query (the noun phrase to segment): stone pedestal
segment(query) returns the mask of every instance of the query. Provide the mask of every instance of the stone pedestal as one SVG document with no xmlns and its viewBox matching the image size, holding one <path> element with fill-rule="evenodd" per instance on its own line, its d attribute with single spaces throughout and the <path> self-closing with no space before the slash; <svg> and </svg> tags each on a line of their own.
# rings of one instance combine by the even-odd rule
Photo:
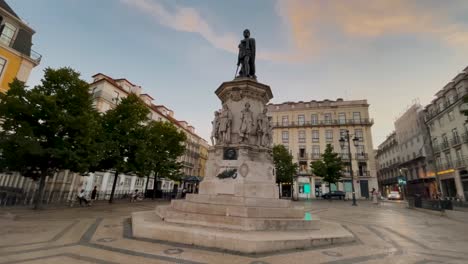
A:
<svg viewBox="0 0 468 264">
<path fill-rule="evenodd" d="M 215 92 L 222 102 L 225 117 L 230 117 L 221 121 L 229 124 L 228 137 L 222 137 L 217 131 L 217 123 L 214 124 L 218 141 L 209 151 L 206 175 L 199 187 L 199 194 L 188 194 L 185 200 L 173 200 L 169 206 L 158 206 L 155 211 L 136 213 L 132 216 L 133 230 L 134 236 L 217 248 L 248 253 L 256 253 L 295 248 L 304 248 L 312 246 L 352 241 L 354 237 L 339 225 L 328 223 L 326 230 L 320 230 L 320 221 L 317 216 L 305 217 L 304 208 L 292 206 L 291 201 L 279 199 L 279 191 L 275 181 L 275 174 L 271 151 L 271 143 L 267 137 L 257 137 L 263 133 L 271 133 L 271 128 L 264 126 L 266 104 L 273 97 L 269 86 L 257 82 L 251 79 L 245 78 L 223 83 Z"/>
</svg>

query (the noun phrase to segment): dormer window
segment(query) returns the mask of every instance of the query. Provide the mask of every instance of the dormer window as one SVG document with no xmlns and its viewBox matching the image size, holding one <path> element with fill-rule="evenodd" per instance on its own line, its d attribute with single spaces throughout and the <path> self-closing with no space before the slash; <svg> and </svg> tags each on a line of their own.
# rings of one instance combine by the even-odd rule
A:
<svg viewBox="0 0 468 264">
<path fill-rule="evenodd" d="M 11 46 L 10 45 L 12 42 L 16 31 L 16 27 L 6 22 L 3 26 L 3 30 L 2 30 L 0 38 L 0 42 L 1 42 L 7 46 Z"/>
</svg>

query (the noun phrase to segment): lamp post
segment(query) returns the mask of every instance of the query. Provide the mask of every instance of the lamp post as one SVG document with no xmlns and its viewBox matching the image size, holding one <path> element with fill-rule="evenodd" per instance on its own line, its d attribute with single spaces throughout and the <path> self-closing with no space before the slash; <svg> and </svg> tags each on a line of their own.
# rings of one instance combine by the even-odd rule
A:
<svg viewBox="0 0 468 264">
<path fill-rule="evenodd" d="M 343 138 L 342 136 L 339 141 L 341 149 L 345 149 L 345 147 L 347 147 L 349 156 L 350 164 L 350 173 L 352 181 L 352 198 L 353 202 L 352 204 L 353 206 L 357 206 L 356 201 L 355 191 L 354 182 L 354 175 L 352 167 L 352 157 L 350 143 L 350 134 L 348 129 L 344 132 L 346 133 Z M 352 140 L 355 147 L 359 146 L 359 140 L 355 135 Z"/>
</svg>

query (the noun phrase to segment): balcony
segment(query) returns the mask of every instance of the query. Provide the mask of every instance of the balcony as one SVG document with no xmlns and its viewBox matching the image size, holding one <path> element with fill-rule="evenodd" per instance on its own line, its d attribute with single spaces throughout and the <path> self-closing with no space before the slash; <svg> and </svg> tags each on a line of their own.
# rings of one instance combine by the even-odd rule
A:
<svg viewBox="0 0 468 264">
<path fill-rule="evenodd" d="M 448 149 L 450 146 L 448 141 L 443 141 L 440 145 L 440 150 L 442 151 Z"/>
<path fill-rule="evenodd" d="M 444 102 L 443 107 L 441 108 L 437 105 L 436 104 L 435 108 L 426 115 L 426 121 L 429 121 L 440 113 L 444 111 L 449 108 L 456 103 L 466 95 L 468 93 L 464 90 L 460 93 L 455 95 L 452 102 L 447 102 L 449 101 Z"/>
<path fill-rule="evenodd" d="M 349 161 L 350 159 L 350 154 L 348 153 L 340 153 L 339 155 L 343 161 Z"/>
<path fill-rule="evenodd" d="M 362 176 L 366 177 L 371 176 L 370 171 L 358 171 L 358 176 Z"/>
<path fill-rule="evenodd" d="M 312 153 L 311 155 L 311 159 L 314 160 L 319 160 L 321 157 L 321 153 Z"/>
<path fill-rule="evenodd" d="M 42 58 L 42 55 L 35 51 L 31 49 L 29 50 L 23 50 L 17 48 L 19 47 L 13 47 L 13 43 L 15 42 L 15 39 L 12 38 L 5 35 L 2 35 L 2 39 L 0 41 L 1 45 L 7 46 L 7 47 L 12 49 L 20 53 L 24 56 L 26 56 L 36 63 L 39 64 Z"/>
<path fill-rule="evenodd" d="M 356 160 L 367 160 L 368 158 L 368 153 L 357 153 L 355 154 Z"/>
<path fill-rule="evenodd" d="M 466 167 L 467 165 L 467 160 L 463 159 L 456 159 L 454 163 L 456 168 Z"/>
<path fill-rule="evenodd" d="M 326 126 L 331 126 L 354 125 L 373 125 L 374 122 L 373 119 L 363 118 L 361 119 L 357 119 L 341 120 L 335 119 L 319 120 L 300 122 L 275 122 L 271 124 L 275 128 L 298 127 L 303 127 Z"/>
<path fill-rule="evenodd" d="M 297 153 L 298 160 L 307 160 L 308 158 L 307 159 L 308 155 L 307 152 L 302 152 Z"/>
<path fill-rule="evenodd" d="M 440 146 L 437 144 L 433 144 L 432 148 L 433 146 L 433 152 L 436 153 L 440 152 Z"/>
<path fill-rule="evenodd" d="M 451 143 L 450 141 L 452 147 L 455 146 L 456 146 L 462 143 L 462 142 L 459 136 L 457 136 L 459 135 L 455 136 L 451 139 Z"/>
<path fill-rule="evenodd" d="M 468 143 L 468 132 L 465 132 L 462 136 L 463 143 Z"/>
<path fill-rule="evenodd" d="M 350 177 L 351 175 L 350 171 L 342 171 L 342 175 L 345 177 Z"/>
</svg>

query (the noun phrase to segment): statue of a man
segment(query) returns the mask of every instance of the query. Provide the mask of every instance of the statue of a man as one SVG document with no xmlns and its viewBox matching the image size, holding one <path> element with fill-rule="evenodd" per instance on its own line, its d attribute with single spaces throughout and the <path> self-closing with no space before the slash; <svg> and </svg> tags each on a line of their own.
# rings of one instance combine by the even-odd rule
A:
<svg viewBox="0 0 468 264">
<path fill-rule="evenodd" d="M 256 129 L 257 141 L 257 145 L 261 146 L 265 146 L 266 142 L 265 141 L 265 133 L 267 133 L 268 125 L 269 120 L 267 114 L 266 116 L 267 110 L 266 106 L 263 110 L 264 111 L 257 116 L 256 125 L 257 125 Z"/>
<path fill-rule="evenodd" d="M 232 114 L 227 105 L 225 103 L 219 117 L 219 128 L 218 128 L 220 139 L 221 137 L 221 142 L 226 143 L 230 143 L 231 128 L 232 122 Z"/>
<path fill-rule="evenodd" d="M 211 135 L 211 141 L 213 146 L 219 142 L 219 127 L 220 123 L 219 116 L 220 115 L 219 111 L 215 111 L 214 114 L 215 116 L 213 121 L 212 122 L 213 129 Z"/>
<path fill-rule="evenodd" d="M 264 128 L 262 142 L 262 146 L 266 147 L 270 147 L 272 143 L 272 127 L 271 123 L 272 117 L 268 117 L 267 115 L 266 121 L 264 124 Z"/>
<path fill-rule="evenodd" d="M 240 134 L 241 142 L 247 142 L 248 144 L 249 136 L 251 135 L 253 126 L 254 126 L 253 114 L 251 110 L 250 109 L 250 105 L 248 102 L 245 104 L 245 108 L 241 111 L 241 124 L 239 134 Z"/>
<path fill-rule="evenodd" d="M 239 52 L 237 66 L 242 65 L 241 69 L 239 73 L 239 77 L 247 77 L 256 79 L 255 70 L 255 58 L 256 50 L 255 39 L 250 37 L 250 31 L 246 28 L 243 33 L 244 39 L 240 41 L 239 48 Z"/>
</svg>

